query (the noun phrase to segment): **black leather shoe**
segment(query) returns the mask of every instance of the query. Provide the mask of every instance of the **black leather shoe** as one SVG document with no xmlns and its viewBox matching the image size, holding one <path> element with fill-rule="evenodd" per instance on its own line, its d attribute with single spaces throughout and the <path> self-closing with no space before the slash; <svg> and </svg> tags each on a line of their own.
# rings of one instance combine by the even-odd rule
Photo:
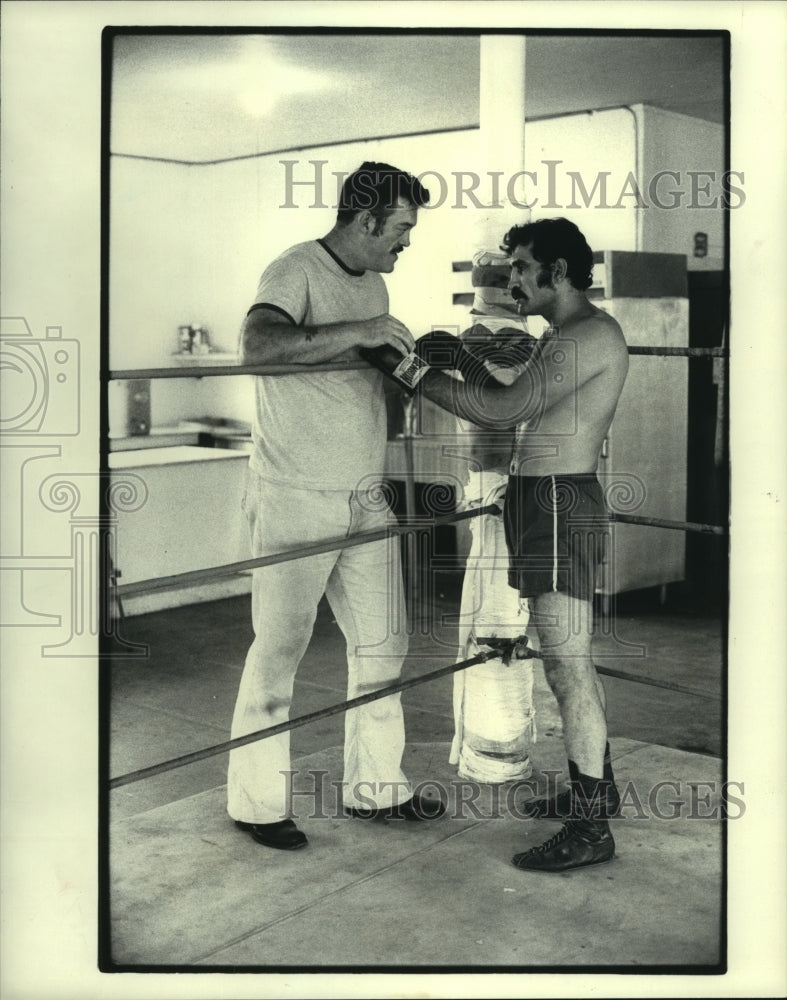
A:
<svg viewBox="0 0 787 1000">
<path fill-rule="evenodd" d="M 410 799 L 401 804 L 391 807 L 389 819 L 404 819 L 410 821 L 419 821 L 436 819 L 442 816 L 446 810 L 445 804 L 439 799 L 428 798 L 415 795 Z"/>
<path fill-rule="evenodd" d="M 512 860 L 513 866 L 525 871 L 557 873 L 611 861 L 615 852 L 615 843 L 606 821 L 580 820 L 568 820 L 558 833 L 544 843 L 525 852 L 515 855 Z"/>
<path fill-rule="evenodd" d="M 396 820 L 419 821 L 434 819 L 438 818 L 446 812 L 446 805 L 439 799 L 433 799 L 414 795 L 409 801 L 382 809 L 368 809 L 353 807 L 344 807 L 345 814 L 354 818 L 370 820 Z"/>
<path fill-rule="evenodd" d="M 266 824 L 256 824 L 236 821 L 236 826 L 245 831 L 249 832 L 253 839 L 262 845 L 281 850 L 293 850 L 306 846 L 308 842 L 306 835 L 297 828 L 293 820 L 287 819 L 278 822 Z"/>
</svg>

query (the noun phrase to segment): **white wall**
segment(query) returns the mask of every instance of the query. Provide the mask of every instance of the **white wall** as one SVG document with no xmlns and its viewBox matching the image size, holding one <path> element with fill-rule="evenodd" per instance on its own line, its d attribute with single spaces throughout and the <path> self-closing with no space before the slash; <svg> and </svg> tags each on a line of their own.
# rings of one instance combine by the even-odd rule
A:
<svg viewBox="0 0 787 1000">
<path fill-rule="evenodd" d="M 722 269 L 725 255 L 724 212 L 721 202 L 721 180 L 724 170 L 724 126 L 645 105 L 636 105 L 635 110 L 639 123 L 640 145 L 640 182 L 644 197 L 650 206 L 641 211 L 641 240 L 639 249 L 654 252 L 686 253 L 688 269 Z M 697 231 L 708 235 L 708 252 L 706 257 L 694 257 L 694 235 Z M 667 177 L 659 182 L 654 201 L 649 190 L 653 181 L 661 171 L 672 171 L 680 175 L 680 181 Z M 702 172 L 704 176 L 692 178 L 689 172 Z M 710 207 L 715 198 L 720 201 L 716 207 Z M 740 200 L 733 195 L 732 205 Z M 676 207 L 658 208 L 659 204 Z"/>
<path fill-rule="evenodd" d="M 421 176 L 431 191 L 433 207 L 422 212 L 409 249 L 401 258 L 395 273 L 387 277 L 392 311 L 417 334 L 436 326 L 465 326 L 466 311 L 451 305 L 452 292 L 469 289 L 467 275 L 453 275 L 450 262 L 471 257 L 478 211 L 467 194 L 456 196 L 459 171 L 483 175 L 476 194 L 485 203 L 492 199 L 492 183 L 484 170 L 478 130 L 363 142 L 203 166 L 190 166 L 111 157 L 110 248 L 110 368 L 152 367 L 167 363 L 177 347 L 177 327 L 184 322 L 206 325 L 217 348 L 234 352 L 241 320 L 253 298 L 259 274 L 272 258 L 293 243 L 326 234 L 335 219 L 336 172 L 350 172 L 365 159 L 386 160 Z M 595 249 L 688 251 L 687 241 L 699 227 L 710 234 L 712 253 L 719 252 L 722 212 L 643 210 L 640 238 L 634 197 L 619 197 L 630 171 L 646 176 L 660 168 L 716 169 L 721 129 L 698 120 L 639 108 L 639 134 L 633 112 L 624 108 L 529 123 L 526 133 L 527 167 L 536 175 L 525 184 L 533 199 L 532 217 L 564 215 L 579 224 Z M 251 380 L 242 378 L 170 380 L 152 385 L 153 425 L 203 414 L 250 420 L 252 405 Z M 500 208 L 500 238 L 512 223 L 525 220 L 525 211 Z M 607 200 L 594 186 L 603 172 Z M 308 182 L 286 189 L 287 169 L 294 180 Z M 579 180 L 591 200 L 587 206 Z M 288 169 L 282 160 L 298 160 Z M 309 161 L 328 161 L 317 168 Z"/>
</svg>

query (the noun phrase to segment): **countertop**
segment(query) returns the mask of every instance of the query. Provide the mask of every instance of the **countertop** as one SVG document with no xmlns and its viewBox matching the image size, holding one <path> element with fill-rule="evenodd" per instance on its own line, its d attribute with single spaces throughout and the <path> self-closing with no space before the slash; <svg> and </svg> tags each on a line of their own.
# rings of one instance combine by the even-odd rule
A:
<svg viewBox="0 0 787 1000">
<path fill-rule="evenodd" d="M 111 470 L 127 469 L 148 466 L 159 466 L 209 461 L 246 460 L 248 455 L 243 451 L 219 448 L 188 446 L 173 446 L 109 453 L 108 464 Z"/>
<path fill-rule="evenodd" d="M 236 421 L 209 418 L 204 421 L 181 420 L 178 424 L 153 426 L 146 435 L 120 435 L 109 433 L 109 452 L 114 453 L 137 450 L 179 446 L 209 446 L 214 443 L 216 447 L 250 451 L 251 447 L 251 435 L 249 425 Z"/>
</svg>

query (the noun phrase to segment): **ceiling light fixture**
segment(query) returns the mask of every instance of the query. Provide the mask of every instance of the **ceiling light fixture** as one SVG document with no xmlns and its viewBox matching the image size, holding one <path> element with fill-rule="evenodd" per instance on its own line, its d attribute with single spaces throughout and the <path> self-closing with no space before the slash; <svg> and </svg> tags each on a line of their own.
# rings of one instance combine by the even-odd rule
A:
<svg viewBox="0 0 787 1000">
<path fill-rule="evenodd" d="M 279 101 L 292 95 L 318 92 L 339 86 L 340 80 L 337 74 L 327 74 L 282 60 L 268 39 L 257 36 L 251 36 L 243 40 L 239 57 L 228 67 L 227 82 L 232 88 L 243 111 L 250 116 L 260 118 L 269 113 Z"/>
</svg>

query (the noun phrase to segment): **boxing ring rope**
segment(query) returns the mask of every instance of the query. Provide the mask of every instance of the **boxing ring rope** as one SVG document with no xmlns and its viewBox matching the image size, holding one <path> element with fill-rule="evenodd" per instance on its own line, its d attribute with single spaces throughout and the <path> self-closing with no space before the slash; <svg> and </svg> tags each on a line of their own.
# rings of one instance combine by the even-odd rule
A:
<svg viewBox="0 0 787 1000">
<path fill-rule="evenodd" d="M 502 657 L 505 653 L 502 649 L 479 654 L 474 657 L 407 680 L 401 681 L 361 696 L 330 706 L 264 729 L 154 765 L 109 780 L 109 788 L 113 789 L 246 745 L 261 739 L 279 734 L 310 723 L 380 699 L 389 695 L 409 689 L 429 680 L 436 679 L 489 660 Z"/>
<path fill-rule="evenodd" d="M 510 653 L 515 643 L 511 641 L 506 648 L 489 650 L 470 658 L 313 712 L 271 727 L 189 753 L 180 757 L 109 779 L 108 788 L 113 790 L 296 728 L 409 689 L 426 682 L 440 678 Z M 433 519 L 429 525 L 405 523 L 393 524 L 384 529 L 361 533 L 355 536 L 301 547 L 268 556 L 126 585 L 116 588 L 119 597 L 174 587 L 261 566 L 280 563 L 362 544 L 397 534 L 421 530 L 430 530 L 436 526 L 457 522 L 486 514 L 500 514 L 500 508 L 493 504 Z M 717 695 L 692 689 L 675 683 L 595 665 L 598 674 L 703 698 L 718 700 Z M 637 518 L 634 523 L 645 523 L 677 530 L 725 532 L 720 526 L 691 524 L 652 518 Z M 520 644 L 519 658 L 541 658 L 538 652 Z M 631 521 L 629 515 L 612 515 L 612 520 Z"/>
<path fill-rule="evenodd" d="M 511 640 L 506 647 L 483 652 L 473 657 L 406 680 L 400 681 L 379 689 L 264 729 L 239 737 L 110 779 L 107 786 L 111 790 L 146 779 L 291 730 L 372 702 L 395 693 L 399 693 L 425 683 L 509 654 L 518 640 Z M 595 665 L 598 672 L 616 678 L 633 681 L 698 697 L 718 700 L 718 696 L 694 690 L 674 683 L 613 670 Z M 541 659 L 539 652 L 524 645 L 518 647 L 521 651 L 518 659 Z"/>
<path fill-rule="evenodd" d="M 526 637 L 505 642 L 505 648 L 495 648 L 476 656 L 394 684 L 261 730 L 109 779 L 108 788 L 113 790 L 317 721 L 493 659 L 511 655 L 516 645 L 518 658 L 541 658 L 539 652 L 528 647 Z M 409 518 L 378 530 L 300 547 L 280 553 L 193 571 L 112 587 L 118 598 L 188 585 L 257 568 L 359 545 L 396 535 L 428 530 L 487 514 L 500 514 L 500 507 L 491 505 L 435 518 L 427 524 L 415 523 Z M 210 377 L 232 375 L 283 375 L 307 371 L 357 370 L 368 366 L 359 362 L 336 362 L 317 365 L 229 365 L 117 370 L 109 372 L 109 380 Z M 615 513 L 610 513 L 610 521 L 714 535 L 726 535 L 728 530 L 724 526 Z M 599 674 L 702 698 L 720 700 L 718 695 L 699 691 L 671 682 L 594 665 Z M 727 348 L 628 347 L 629 354 L 671 357 L 729 357 Z M 412 489 L 408 494 L 408 514 L 412 511 Z"/>
<path fill-rule="evenodd" d="M 308 371 L 347 371 L 367 369 L 369 364 L 358 361 L 328 362 L 316 364 L 249 365 L 232 364 L 222 365 L 196 364 L 191 366 L 109 370 L 109 381 L 140 379 L 195 378 L 243 375 L 283 375 L 301 373 Z M 729 350 L 723 347 L 694 347 L 628 346 L 628 354 L 660 357 L 715 358 L 729 358 Z"/>
<path fill-rule="evenodd" d="M 308 372 L 347 371 L 369 369 L 369 364 L 359 361 L 322 362 L 318 364 L 297 363 L 274 365 L 247 365 L 235 364 L 211 365 L 202 363 L 177 367 L 173 366 L 144 369 L 132 369 L 110 370 L 108 374 L 109 381 L 180 378 L 193 378 L 247 375 L 268 375 L 275 376 Z"/>
<path fill-rule="evenodd" d="M 485 514 L 498 514 L 502 512 L 496 505 L 489 505 L 470 511 L 463 511 L 433 519 L 428 524 L 407 522 L 393 523 L 385 528 L 364 532 L 351 536 L 303 546 L 283 552 L 222 565 L 123 585 L 117 588 L 117 596 L 121 598 L 157 590 L 168 589 L 201 582 L 220 576 L 231 575 L 248 570 L 351 547 L 413 531 L 430 529 Z"/>
<path fill-rule="evenodd" d="M 628 346 L 628 353 L 632 355 L 666 357 L 681 357 L 696 358 L 700 357 L 723 358 L 730 357 L 727 349 L 723 347 L 693 347 L 667 346 Z"/>
<path fill-rule="evenodd" d="M 724 535 L 728 533 L 725 527 L 717 525 L 692 522 L 687 522 L 651 517 L 610 512 L 610 521 L 617 522 L 679 530 L 695 533 L 718 535 Z"/>
<path fill-rule="evenodd" d="M 283 552 L 221 565 L 117 586 L 115 590 L 117 597 L 122 598 L 157 591 L 187 586 L 263 567 L 385 539 L 391 535 L 427 530 L 465 520 L 485 514 L 499 515 L 502 511 L 497 505 L 492 504 L 435 518 L 426 525 L 405 520 L 378 530 L 360 533 L 349 538 L 345 537 L 312 544 Z M 630 523 L 693 532 L 721 535 L 727 534 L 726 529 L 721 526 L 612 513 L 609 519 L 614 522 Z"/>
</svg>

